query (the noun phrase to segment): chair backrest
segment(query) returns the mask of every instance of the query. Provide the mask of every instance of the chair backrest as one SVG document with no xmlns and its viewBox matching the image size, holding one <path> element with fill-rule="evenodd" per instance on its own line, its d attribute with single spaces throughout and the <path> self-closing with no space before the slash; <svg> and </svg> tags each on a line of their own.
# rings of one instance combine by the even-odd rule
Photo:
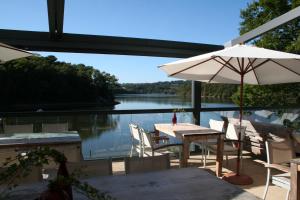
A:
<svg viewBox="0 0 300 200">
<path fill-rule="evenodd" d="M 69 173 L 75 173 L 79 175 L 81 179 L 82 178 L 86 178 L 98 176 L 112 175 L 112 161 L 109 159 L 105 159 L 101 160 L 88 160 L 77 162 L 68 162 L 67 164 L 67 168 Z"/>
<path fill-rule="evenodd" d="M 226 139 L 234 140 L 238 140 L 238 135 L 240 131 L 240 125 L 236 125 L 231 123 L 229 123 L 227 128 L 226 135 Z M 241 126 L 241 140 L 243 141 L 245 134 L 246 128 L 245 126 Z"/>
<path fill-rule="evenodd" d="M 253 122 L 252 122 L 248 120 L 242 120 L 242 126 L 246 126 L 247 128 L 246 127 L 246 132 L 255 133 L 257 132 L 256 128 L 253 126 Z M 239 119 L 235 118 L 228 118 L 228 122 L 234 124 L 239 125 L 240 121 Z"/>
<path fill-rule="evenodd" d="M 51 132 L 49 133 L 53 132 L 51 133 L 62 132 L 67 132 L 69 128 L 68 125 L 68 123 L 43 123 L 42 126 L 42 132 Z"/>
<path fill-rule="evenodd" d="M 42 173 L 42 169 L 43 168 L 34 166 L 35 167 L 30 167 L 31 170 L 27 176 L 23 177 L 22 178 L 22 174 L 21 177 L 19 177 L 15 178 L 12 182 L 14 184 L 20 185 L 24 184 L 28 184 L 32 183 L 41 182 L 43 179 Z M 3 172 L 8 169 L 6 167 L 4 168 L 0 168 L 0 173 L 4 173 Z"/>
<path fill-rule="evenodd" d="M 141 138 L 139 130 L 139 127 L 135 124 L 130 123 L 129 126 L 132 139 L 132 140 L 136 145 L 136 142 L 141 142 Z"/>
<path fill-rule="evenodd" d="M 23 125 L 4 125 L 4 133 L 33 133 L 33 124 L 25 124 Z"/>
<path fill-rule="evenodd" d="M 142 128 L 139 129 L 141 136 L 142 140 L 143 148 L 152 148 L 152 144 L 151 140 L 152 142 L 151 134 L 149 134 Z"/>
<path fill-rule="evenodd" d="M 220 121 L 211 119 L 209 121 L 210 128 L 218 131 L 223 132 L 224 128 L 223 130 L 224 126 L 224 121 Z"/>
<path fill-rule="evenodd" d="M 294 158 L 295 157 L 295 153 L 291 142 L 288 138 L 283 141 L 279 142 L 271 140 L 266 140 L 265 145 L 266 146 L 267 162 L 270 164 L 282 164 L 290 162 L 290 160 Z"/>
<path fill-rule="evenodd" d="M 125 173 L 128 174 L 135 173 L 139 173 L 153 171 L 165 170 L 170 168 L 170 159 L 168 154 L 164 154 L 164 155 L 157 156 L 143 157 L 141 158 L 137 157 L 125 158 Z"/>
</svg>

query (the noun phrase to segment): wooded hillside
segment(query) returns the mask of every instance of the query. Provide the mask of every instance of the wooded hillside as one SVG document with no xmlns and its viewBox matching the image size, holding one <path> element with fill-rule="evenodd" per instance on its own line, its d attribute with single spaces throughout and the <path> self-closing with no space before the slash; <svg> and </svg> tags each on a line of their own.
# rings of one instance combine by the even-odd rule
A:
<svg viewBox="0 0 300 200">
<path fill-rule="evenodd" d="M 32 57 L 19 59 L 0 65 L 0 75 L 1 95 L 0 102 L 2 106 L 8 105 L 25 104 L 70 103 L 95 103 L 101 105 L 111 105 L 115 104 L 113 90 L 119 86 L 116 77 L 105 72 L 101 72 L 93 67 L 80 64 L 76 65 L 64 62 L 60 62 L 53 56 L 47 57 Z"/>
</svg>

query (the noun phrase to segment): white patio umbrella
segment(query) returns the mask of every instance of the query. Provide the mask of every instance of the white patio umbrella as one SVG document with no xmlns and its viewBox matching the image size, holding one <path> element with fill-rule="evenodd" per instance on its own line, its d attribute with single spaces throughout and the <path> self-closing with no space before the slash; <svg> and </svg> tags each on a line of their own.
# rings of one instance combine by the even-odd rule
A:
<svg viewBox="0 0 300 200">
<path fill-rule="evenodd" d="M 0 63 L 4 63 L 8 61 L 24 57 L 32 56 L 33 54 L 29 52 L 13 47 L 2 43 L 0 43 Z"/>
<path fill-rule="evenodd" d="M 300 55 L 293 54 L 266 49 L 253 46 L 241 45 L 234 45 L 236 46 L 225 48 L 225 49 L 173 62 L 160 66 L 160 68 L 170 76 L 188 80 L 192 80 L 211 83 L 219 83 L 240 84 L 240 127 L 242 124 L 243 102 L 243 84 L 254 84 L 261 85 L 285 83 L 296 82 L 300 82 Z M 227 181 L 237 184 L 246 184 L 252 181 L 249 177 L 240 174 L 240 147 L 241 133 L 239 133 L 238 146 L 238 153 L 236 174 L 228 174 L 228 177 L 233 177 Z"/>
</svg>

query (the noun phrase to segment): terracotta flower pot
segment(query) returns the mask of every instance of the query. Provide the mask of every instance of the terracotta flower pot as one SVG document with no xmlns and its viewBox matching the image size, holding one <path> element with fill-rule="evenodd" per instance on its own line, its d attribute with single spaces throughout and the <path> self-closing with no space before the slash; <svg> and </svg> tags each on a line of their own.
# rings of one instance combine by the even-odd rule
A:
<svg viewBox="0 0 300 200">
<path fill-rule="evenodd" d="M 57 190 L 51 189 L 47 189 L 47 190 L 43 192 L 40 196 L 39 200 L 71 200 L 71 199 L 67 192 L 63 190 Z"/>
</svg>

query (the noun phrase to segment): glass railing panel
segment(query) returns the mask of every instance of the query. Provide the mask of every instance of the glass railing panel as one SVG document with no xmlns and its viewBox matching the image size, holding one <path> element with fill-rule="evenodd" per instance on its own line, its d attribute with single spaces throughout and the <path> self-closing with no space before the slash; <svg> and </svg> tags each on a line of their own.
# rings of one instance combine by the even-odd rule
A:
<svg viewBox="0 0 300 200">
<path fill-rule="evenodd" d="M 3 133 L 3 127 L 8 124 L 10 125 L 19 124 L 34 124 L 34 132 L 41 132 L 43 123 L 69 123 L 69 130 L 78 131 L 82 141 L 82 153 L 85 159 L 89 159 L 113 157 L 113 158 L 129 156 L 132 144 L 129 127 L 129 123 L 135 123 L 142 127 L 147 131 L 154 131 L 154 123 L 171 123 L 172 121 L 173 113 L 161 113 L 147 114 L 94 114 L 78 115 L 80 114 L 68 115 L 40 116 L 18 117 L 10 117 L 2 118 L 0 132 Z M 261 110 L 245 111 L 244 119 L 248 119 L 253 121 L 260 122 L 283 125 L 294 129 L 300 131 L 300 109 L 286 109 L 284 110 Z M 239 111 L 215 111 L 213 112 L 201 112 L 201 125 L 204 126 L 209 127 L 209 119 L 222 120 L 222 117 L 237 118 L 239 117 Z M 188 112 L 177 112 L 177 123 L 192 123 L 193 121 L 192 113 Z"/>
<path fill-rule="evenodd" d="M 245 120 L 250 120 L 252 121 L 265 123 L 281 125 L 292 128 L 299 131 L 300 129 L 300 109 L 274 109 L 272 110 L 254 110 L 244 111 L 243 118 Z M 203 112 L 199 115 L 201 115 L 201 125 L 204 126 L 208 127 L 209 125 L 209 119 L 222 120 L 222 117 L 233 118 L 239 118 L 239 111 L 217 111 L 213 112 Z"/>
</svg>

